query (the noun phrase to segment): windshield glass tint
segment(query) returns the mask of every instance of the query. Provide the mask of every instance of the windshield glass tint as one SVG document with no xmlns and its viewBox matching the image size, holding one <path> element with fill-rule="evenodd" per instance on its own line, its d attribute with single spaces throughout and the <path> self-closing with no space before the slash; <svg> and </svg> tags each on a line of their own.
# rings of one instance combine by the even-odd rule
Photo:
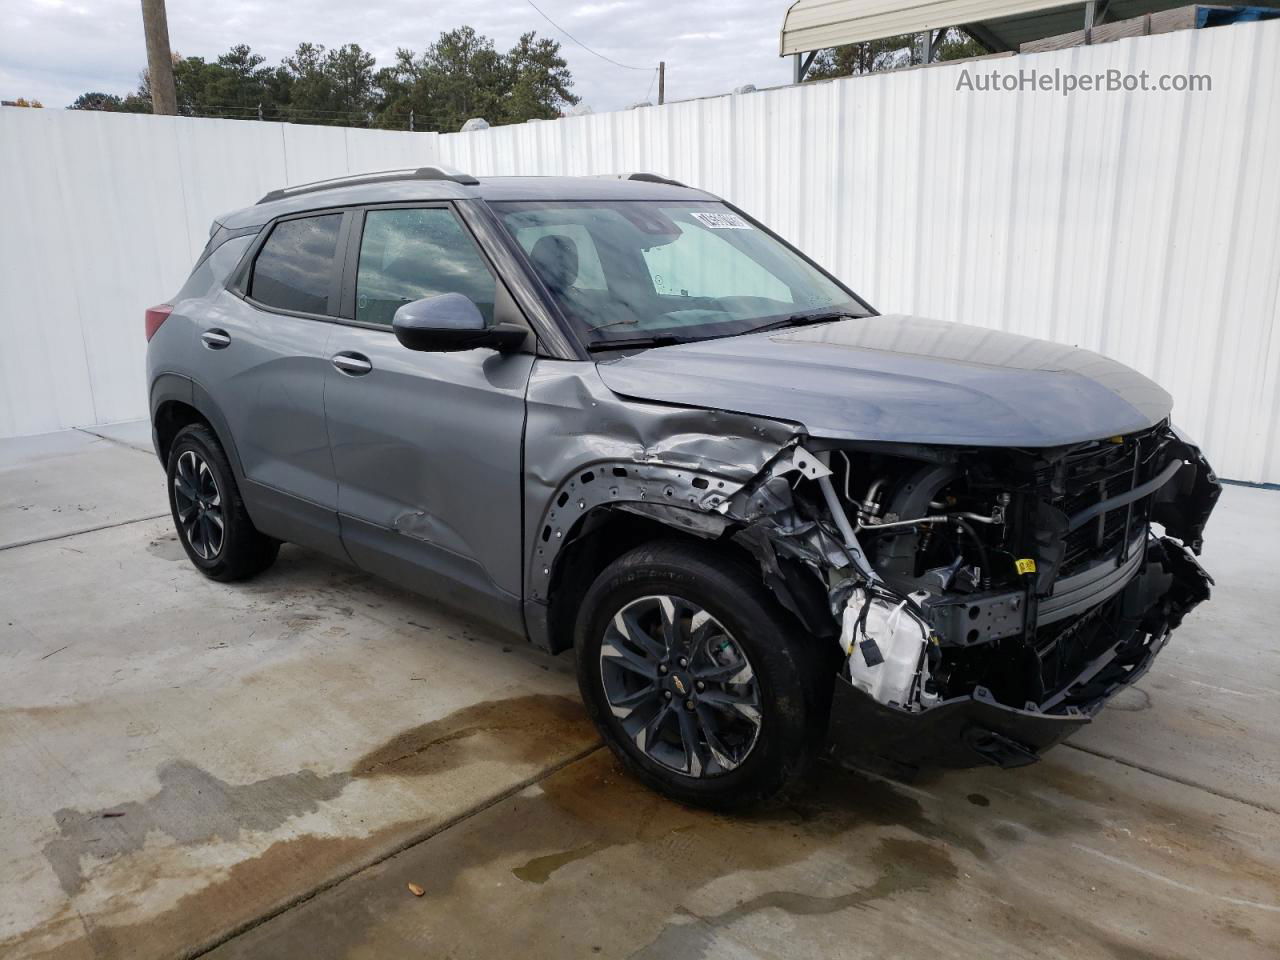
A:
<svg viewBox="0 0 1280 960">
<path fill-rule="evenodd" d="M 846 311 L 860 316 L 867 312 L 859 302 L 782 243 L 717 202 L 603 201 L 499 203 L 493 205 L 570 321 L 588 343 L 670 335 L 685 340 L 737 334 L 800 314 Z"/>
</svg>

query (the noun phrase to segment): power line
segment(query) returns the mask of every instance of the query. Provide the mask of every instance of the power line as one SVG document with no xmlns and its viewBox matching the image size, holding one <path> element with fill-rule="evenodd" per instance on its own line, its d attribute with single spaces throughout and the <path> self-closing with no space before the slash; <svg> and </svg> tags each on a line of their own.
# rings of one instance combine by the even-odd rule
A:
<svg viewBox="0 0 1280 960">
<path fill-rule="evenodd" d="M 651 70 L 656 68 L 650 67 L 643 67 L 624 64 L 594 50 L 578 39 L 554 21 L 531 0 L 526 0 L 531 7 L 542 16 L 545 20 L 575 43 L 595 56 L 621 68 L 635 70 Z"/>
</svg>

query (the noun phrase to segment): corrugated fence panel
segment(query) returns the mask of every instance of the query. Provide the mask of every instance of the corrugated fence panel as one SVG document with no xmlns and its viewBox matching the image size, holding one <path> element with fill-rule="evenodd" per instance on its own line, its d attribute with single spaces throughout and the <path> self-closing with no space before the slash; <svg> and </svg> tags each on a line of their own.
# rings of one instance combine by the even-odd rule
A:
<svg viewBox="0 0 1280 960">
<path fill-rule="evenodd" d="M 885 312 L 910 312 L 1044 337 L 1105 352 L 1156 378 L 1175 395 L 1177 421 L 1202 442 L 1224 477 L 1280 483 L 1280 121 L 1280 22 L 1183 32 L 1022 57 L 987 60 L 461 134 L 416 133 L 14 109 L 0 110 L 0 322 L 7 348 L 0 352 L 0 436 L 35 432 L 143 415 L 141 311 L 178 289 L 216 214 L 253 201 L 273 187 L 362 171 L 443 162 L 480 175 L 659 172 L 724 195 L 800 245 Z M 1030 72 L 1209 74 L 1210 93 L 975 91 L 957 88 L 962 74 Z"/>
</svg>

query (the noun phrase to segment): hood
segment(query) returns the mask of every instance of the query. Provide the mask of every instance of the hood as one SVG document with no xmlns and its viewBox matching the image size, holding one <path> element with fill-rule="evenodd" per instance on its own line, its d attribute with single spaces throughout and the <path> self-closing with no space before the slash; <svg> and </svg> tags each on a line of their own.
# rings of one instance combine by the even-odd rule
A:
<svg viewBox="0 0 1280 960">
<path fill-rule="evenodd" d="M 994 330 L 908 316 L 885 315 L 658 348 L 597 365 L 602 380 L 614 393 L 635 399 L 738 412 L 799 423 L 814 437 L 928 444 L 1046 447 L 1070 444 L 1145 429 L 1167 418 L 1173 405 L 1168 392 L 1135 371 L 1091 351 Z"/>
</svg>

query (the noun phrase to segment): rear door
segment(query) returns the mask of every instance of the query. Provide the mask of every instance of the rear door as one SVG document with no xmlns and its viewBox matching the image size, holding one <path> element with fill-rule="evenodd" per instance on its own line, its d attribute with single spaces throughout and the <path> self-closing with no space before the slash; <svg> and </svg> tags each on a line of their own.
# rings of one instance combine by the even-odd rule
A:
<svg viewBox="0 0 1280 960">
<path fill-rule="evenodd" d="M 438 595 L 499 621 L 520 626 L 521 562 L 521 452 L 526 388 L 534 358 L 532 352 L 501 355 L 490 348 L 451 353 L 415 352 L 401 346 L 390 327 L 395 310 L 406 302 L 443 293 L 462 293 L 474 301 L 489 321 L 516 319 L 514 304 L 469 230 L 448 203 L 372 208 L 356 212 L 351 226 L 344 308 L 348 323 L 333 327 L 325 401 L 343 541 L 350 556 L 361 567 L 425 593 Z"/>
<path fill-rule="evenodd" d="M 203 360 L 196 365 L 201 385 L 224 416 L 246 477 L 242 494 L 256 525 L 266 533 L 343 557 L 336 517 L 337 489 L 325 423 L 323 392 L 330 365 L 327 347 L 338 308 L 347 214 L 329 211 L 284 218 L 268 228 L 230 290 L 219 297 L 198 330 Z"/>
</svg>

